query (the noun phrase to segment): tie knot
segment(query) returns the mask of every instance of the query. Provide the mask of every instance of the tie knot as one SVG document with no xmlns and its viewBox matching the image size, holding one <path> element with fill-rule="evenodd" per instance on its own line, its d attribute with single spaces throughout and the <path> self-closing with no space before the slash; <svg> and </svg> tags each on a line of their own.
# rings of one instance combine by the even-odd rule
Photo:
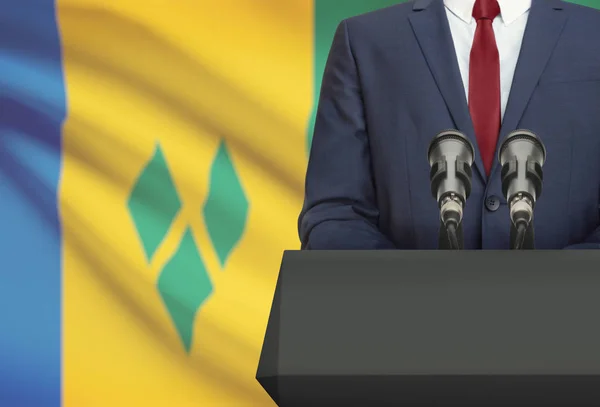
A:
<svg viewBox="0 0 600 407">
<path fill-rule="evenodd" d="M 482 19 L 493 20 L 500 14 L 500 8 L 497 0 L 476 0 L 473 10 L 473 17 L 478 21 Z"/>
</svg>

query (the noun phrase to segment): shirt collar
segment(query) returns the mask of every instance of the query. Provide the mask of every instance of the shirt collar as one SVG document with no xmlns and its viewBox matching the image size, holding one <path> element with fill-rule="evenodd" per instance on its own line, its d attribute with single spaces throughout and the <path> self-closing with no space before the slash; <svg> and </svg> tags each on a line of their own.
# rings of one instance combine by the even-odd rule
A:
<svg viewBox="0 0 600 407">
<path fill-rule="evenodd" d="M 501 11 L 501 17 L 504 25 L 509 25 L 530 9 L 532 0 L 498 0 Z M 454 14 L 459 18 L 469 24 L 473 22 L 472 11 L 476 0 L 444 0 L 445 6 Z"/>
</svg>

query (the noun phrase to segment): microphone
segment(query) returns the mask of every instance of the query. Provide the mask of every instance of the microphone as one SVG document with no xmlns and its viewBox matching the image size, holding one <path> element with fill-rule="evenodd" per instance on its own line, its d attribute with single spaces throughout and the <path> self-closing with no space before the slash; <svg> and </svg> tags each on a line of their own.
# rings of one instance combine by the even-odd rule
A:
<svg viewBox="0 0 600 407">
<path fill-rule="evenodd" d="M 456 130 L 446 130 L 434 137 L 428 148 L 428 159 L 430 166 L 431 193 L 438 203 L 440 210 L 440 217 L 442 224 L 446 230 L 451 249 L 462 249 L 462 243 L 458 241 L 457 230 L 462 220 L 464 205 L 471 192 L 471 185 L 472 173 L 471 168 L 474 157 L 474 148 L 472 144 L 464 134 Z M 442 241 L 441 230 L 440 231 L 440 242 Z"/>
<path fill-rule="evenodd" d="M 502 191 L 508 202 L 511 222 L 516 230 L 516 235 L 513 242 L 513 249 L 522 249 L 526 234 L 532 221 L 535 204 L 542 191 L 543 173 L 542 168 L 546 159 L 546 149 L 542 142 L 535 134 L 528 130 L 516 130 L 507 135 L 499 148 L 498 157 L 501 167 Z"/>
</svg>

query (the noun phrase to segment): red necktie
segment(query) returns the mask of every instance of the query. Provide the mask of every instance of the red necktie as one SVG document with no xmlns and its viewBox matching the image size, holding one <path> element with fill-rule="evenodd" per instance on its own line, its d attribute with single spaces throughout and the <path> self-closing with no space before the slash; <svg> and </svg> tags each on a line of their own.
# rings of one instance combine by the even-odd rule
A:
<svg viewBox="0 0 600 407">
<path fill-rule="evenodd" d="M 469 93 L 469 107 L 480 152 L 487 175 L 490 174 L 501 123 L 500 92 L 500 69 L 499 56 L 492 24 L 493 20 L 501 13 L 497 0 L 476 0 L 473 10 L 473 16 L 477 22 L 477 26 L 470 56 Z"/>
</svg>

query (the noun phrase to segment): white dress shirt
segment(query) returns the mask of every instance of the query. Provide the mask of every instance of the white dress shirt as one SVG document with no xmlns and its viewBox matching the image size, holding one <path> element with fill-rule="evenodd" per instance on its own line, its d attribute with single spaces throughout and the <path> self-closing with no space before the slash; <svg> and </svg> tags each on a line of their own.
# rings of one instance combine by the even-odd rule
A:
<svg viewBox="0 0 600 407">
<path fill-rule="evenodd" d="M 531 0 L 498 0 L 501 13 L 493 22 L 493 26 L 500 59 L 501 117 L 503 118 L 515 71 L 531 4 Z M 446 11 L 458 61 L 460 72 L 468 100 L 469 76 L 469 66 L 470 54 L 477 24 L 471 14 L 476 0 L 444 0 Z"/>
</svg>

